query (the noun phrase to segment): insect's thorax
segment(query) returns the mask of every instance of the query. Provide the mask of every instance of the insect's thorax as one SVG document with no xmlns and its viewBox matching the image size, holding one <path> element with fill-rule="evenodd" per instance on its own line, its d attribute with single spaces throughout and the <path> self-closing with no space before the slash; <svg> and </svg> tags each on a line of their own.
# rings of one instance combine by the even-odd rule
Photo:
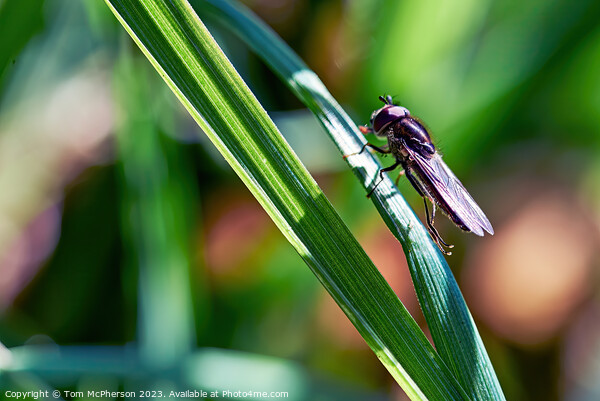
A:
<svg viewBox="0 0 600 401">
<path fill-rule="evenodd" d="M 389 148 L 391 152 L 398 160 L 403 161 L 407 161 L 409 156 L 405 141 L 401 137 L 400 138 L 392 127 L 389 128 L 387 137 L 388 143 Z"/>
<path fill-rule="evenodd" d="M 425 158 L 431 158 L 436 152 L 435 148 L 425 127 L 417 120 L 412 117 L 405 117 L 398 120 L 391 124 L 387 130 L 387 137 L 389 146 L 392 153 L 398 160 L 407 160 L 411 152 L 415 152 Z"/>
</svg>

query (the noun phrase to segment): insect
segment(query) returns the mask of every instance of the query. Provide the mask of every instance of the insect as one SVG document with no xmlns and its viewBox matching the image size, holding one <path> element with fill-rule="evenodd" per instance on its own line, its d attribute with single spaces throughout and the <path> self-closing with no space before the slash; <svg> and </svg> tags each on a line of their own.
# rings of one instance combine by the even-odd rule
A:
<svg viewBox="0 0 600 401">
<path fill-rule="evenodd" d="M 400 175 L 404 174 L 415 189 L 424 200 L 428 231 L 440 250 L 447 255 L 452 254 L 443 247 L 454 248 L 443 240 L 434 225 L 435 211 L 438 206 L 461 230 L 483 236 L 484 230 L 493 235 L 494 231 L 488 219 L 461 183 L 444 162 L 432 142 L 428 131 L 420 120 L 410 115 L 409 110 L 393 103 L 392 96 L 378 97 L 385 105 L 371 114 L 370 126 L 360 126 L 362 134 L 374 133 L 377 137 L 386 137 L 388 142 L 386 146 L 378 147 L 368 143 L 357 154 L 363 152 L 367 146 L 380 153 L 393 154 L 396 163 L 379 171 L 380 179 L 367 195 L 368 198 L 383 179 L 383 174 L 401 166 L 403 170 Z M 431 214 L 426 200 L 429 199 L 432 205 Z"/>
</svg>

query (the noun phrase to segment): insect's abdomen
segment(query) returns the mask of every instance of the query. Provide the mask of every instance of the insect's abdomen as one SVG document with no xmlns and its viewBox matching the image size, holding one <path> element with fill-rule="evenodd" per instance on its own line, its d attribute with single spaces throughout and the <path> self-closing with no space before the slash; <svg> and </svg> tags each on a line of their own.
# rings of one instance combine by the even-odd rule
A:
<svg viewBox="0 0 600 401">
<path fill-rule="evenodd" d="M 464 231 L 471 232 L 464 222 L 452 209 L 443 196 L 441 196 L 438 189 L 422 171 L 418 168 L 414 168 L 409 160 L 407 167 L 417 176 L 418 181 L 426 195 L 426 196 L 430 198 L 431 202 L 436 204 L 442 211 L 446 215 L 452 220 L 454 224 Z"/>
</svg>

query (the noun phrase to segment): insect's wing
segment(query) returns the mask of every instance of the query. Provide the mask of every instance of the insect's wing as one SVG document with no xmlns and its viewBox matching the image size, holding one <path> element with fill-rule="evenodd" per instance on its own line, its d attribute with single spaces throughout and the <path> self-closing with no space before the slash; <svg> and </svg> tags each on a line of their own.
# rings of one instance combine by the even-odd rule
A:
<svg viewBox="0 0 600 401">
<path fill-rule="evenodd" d="M 493 236 L 494 232 L 489 220 L 458 179 L 444 162 L 439 154 L 435 154 L 430 158 L 423 157 L 417 152 L 409 148 L 407 149 L 409 154 L 423 174 L 420 178 L 429 182 L 424 183 L 431 195 L 434 197 L 438 196 L 449 208 L 464 224 L 470 231 L 479 236 L 483 236 L 485 230 Z"/>
</svg>

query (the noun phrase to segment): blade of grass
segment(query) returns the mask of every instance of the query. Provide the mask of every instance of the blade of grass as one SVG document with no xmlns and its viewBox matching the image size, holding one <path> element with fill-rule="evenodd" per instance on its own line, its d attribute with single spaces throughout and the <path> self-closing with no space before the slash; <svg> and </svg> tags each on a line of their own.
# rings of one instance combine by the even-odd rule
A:
<svg viewBox="0 0 600 401">
<path fill-rule="evenodd" d="M 314 181 L 286 143 L 264 110 L 246 86 L 187 2 L 180 0 L 105 0 L 115 15 L 208 136 L 347 315 L 385 366 L 413 400 L 444 400 L 467 399 L 465 394 L 411 317 L 341 220 Z"/>
<path fill-rule="evenodd" d="M 478 400 L 501 400 L 505 398 L 477 329 L 455 279 L 446 261 L 431 240 L 426 230 L 387 175 L 373 193 L 371 198 L 386 224 L 403 245 L 417 294 L 437 350 L 469 395 Z M 201 14 L 211 15 L 221 21 L 251 47 L 292 90 L 319 119 L 342 154 L 347 155 L 359 151 L 366 141 L 355 124 L 334 99 L 319 79 L 291 49 L 267 26 L 243 6 L 224 0 L 193 1 Z M 345 159 L 365 187 L 369 189 L 382 166 L 370 153 L 364 153 Z"/>
<path fill-rule="evenodd" d="M 183 156 L 177 154 L 173 143 L 161 136 L 156 119 L 157 111 L 163 104 L 162 96 L 151 96 L 163 88 L 152 89 L 149 68 L 143 59 L 136 59 L 124 49 L 120 53 L 115 75 L 115 83 L 120 112 L 117 139 L 120 163 L 122 167 L 123 194 L 122 229 L 128 245 L 124 247 L 130 268 L 138 269 L 138 333 L 141 358 L 151 366 L 165 368 L 179 363 L 180 359 L 191 351 L 196 340 L 194 331 L 189 267 L 191 259 L 188 241 L 195 204 L 194 188 L 195 183 Z M 162 121 L 167 120 L 161 112 Z"/>
</svg>

